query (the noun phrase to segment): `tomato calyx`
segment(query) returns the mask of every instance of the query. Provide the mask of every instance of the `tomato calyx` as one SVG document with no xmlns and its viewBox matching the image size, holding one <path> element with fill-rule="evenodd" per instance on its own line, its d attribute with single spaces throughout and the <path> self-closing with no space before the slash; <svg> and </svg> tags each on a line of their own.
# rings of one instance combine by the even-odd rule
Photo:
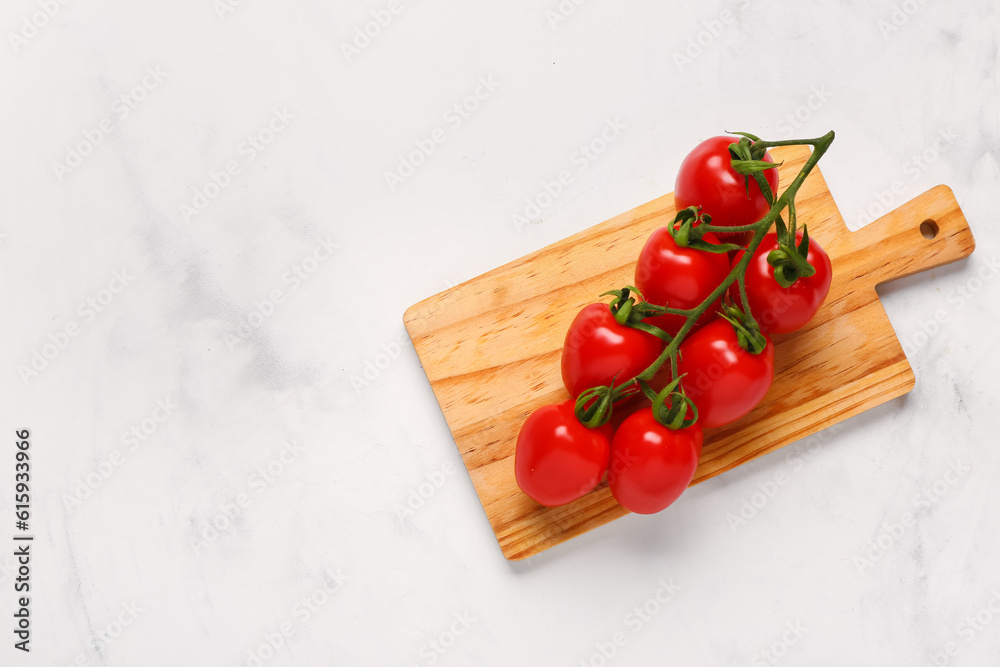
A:
<svg viewBox="0 0 1000 667">
<path fill-rule="evenodd" d="M 732 325 L 737 335 L 737 341 L 741 348 L 752 354 L 759 354 L 765 350 L 768 341 L 765 336 L 760 330 L 756 321 L 737 306 L 733 304 L 725 304 L 719 316 Z"/>
<path fill-rule="evenodd" d="M 581 393 L 576 400 L 574 408 L 574 413 L 577 419 L 581 424 L 590 429 L 600 428 L 609 422 L 612 416 L 615 384 L 614 378 L 609 386 L 599 386 L 590 388 Z"/>
<path fill-rule="evenodd" d="M 740 140 L 730 145 L 729 150 L 732 160 L 732 166 L 733 170 L 744 176 L 748 200 L 751 196 L 749 179 L 752 175 L 761 186 L 761 190 L 769 204 L 773 204 L 775 193 L 770 193 L 770 186 L 765 186 L 766 180 L 760 174 L 767 170 L 777 168 L 781 163 L 773 163 L 763 159 L 767 150 L 766 146 L 761 145 L 762 140 L 758 137 L 749 133 L 741 132 L 728 132 L 726 133 L 741 136 Z"/>
<path fill-rule="evenodd" d="M 680 386 L 681 381 L 686 374 L 681 374 L 659 392 L 655 392 L 645 381 L 640 383 L 643 391 L 651 401 L 653 417 L 659 423 L 672 431 L 689 427 L 696 423 L 698 418 L 698 408 Z"/>
<path fill-rule="evenodd" d="M 787 288 L 794 284 L 797 279 L 809 277 L 815 275 L 816 270 L 807 260 L 809 249 L 809 238 L 807 226 L 803 225 L 800 241 L 797 237 L 795 208 L 794 202 L 790 202 L 788 207 L 789 213 L 789 223 L 787 227 L 781 219 L 776 220 L 776 230 L 779 247 L 768 254 L 767 261 L 774 269 L 774 279 L 782 288 Z"/>
<path fill-rule="evenodd" d="M 783 288 L 791 287 L 799 278 L 809 277 L 815 274 L 817 269 L 807 262 L 809 238 L 804 230 L 802 240 L 797 247 L 795 244 L 780 244 L 778 249 L 773 250 L 768 254 L 767 261 L 775 269 L 774 274 L 775 281 Z"/>
<path fill-rule="evenodd" d="M 672 224 L 667 226 L 668 232 L 679 247 L 696 249 L 719 254 L 728 252 L 732 250 L 739 250 L 742 246 L 731 243 L 712 243 L 703 238 L 704 234 L 714 228 L 709 227 L 712 217 L 701 212 L 702 206 L 692 206 L 678 211 Z"/>
<path fill-rule="evenodd" d="M 620 289 L 610 290 L 599 296 L 614 296 L 609 304 L 609 308 L 617 323 L 646 332 L 668 343 L 672 341 L 672 336 L 664 330 L 646 323 L 642 320 L 669 312 L 682 312 L 646 302 L 641 293 L 636 287 L 629 285 Z M 636 297 L 640 298 L 638 303 Z"/>
</svg>

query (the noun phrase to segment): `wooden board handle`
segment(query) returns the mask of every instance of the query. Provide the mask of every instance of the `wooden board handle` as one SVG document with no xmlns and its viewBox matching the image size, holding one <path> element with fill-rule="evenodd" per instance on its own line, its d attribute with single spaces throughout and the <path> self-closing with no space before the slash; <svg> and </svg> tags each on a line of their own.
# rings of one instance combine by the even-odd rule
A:
<svg viewBox="0 0 1000 667">
<path fill-rule="evenodd" d="M 975 250 L 975 239 L 951 189 L 943 184 L 927 191 L 847 237 L 846 241 L 852 245 L 848 269 L 852 271 L 855 279 L 873 287 L 879 284 L 907 276 L 968 257 Z"/>
</svg>

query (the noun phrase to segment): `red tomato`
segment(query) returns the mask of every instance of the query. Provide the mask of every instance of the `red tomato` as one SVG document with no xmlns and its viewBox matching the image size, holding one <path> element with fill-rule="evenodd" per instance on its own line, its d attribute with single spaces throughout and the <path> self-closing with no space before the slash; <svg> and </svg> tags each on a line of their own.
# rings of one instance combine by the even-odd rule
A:
<svg viewBox="0 0 1000 667">
<path fill-rule="evenodd" d="M 586 306 L 578 313 L 567 332 L 561 358 L 563 384 L 574 398 L 589 388 L 609 384 L 616 375 L 616 386 L 628 381 L 647 368 L 656 360 L 663 348 L 663 342 L 655 336 L 617 322 L 606 304 L 597 303 Z"/>
<path fill-rule="evenodd" d="M 731 423 L 749 413 L 765 396 L 773 381 L 774 351 L 772 342 L 768 339 L 764 351 L 754 355 L 740 347 L 735 330 L 729 322 L 721 319 L 710 323 L 685 339 L 680 346 L 679 374 L 687 374 L 682 381 L 685 392 L 699 408 L 699 423 L 704 428 L 716 427 Z"/>
<path fill-rule="evenodd" d="M 608 474 L 609 485 L 614 498 L 627 509 L 635 513 L 648 514 L 659 512 L 674 502 L 691 483 L 701 454 L 703 441 L 702 428 L 697 423 L 687 428 L 673 431 L 655 421 L 651 408 L 646 407 L 629 416 L 617 429 L 611 445 L 611 461 Z"/>
<path fill-rule="evenodd" d="M 635 273 L 635 285 L 649 303 L 681 309 L 689 309 L 697 306 L 717 288 L 729 274 L 730 268 L 728 256 L 724 253 L 712 253 L 701 250 L 681 247 L 676 244 L 667 228 L 663 227 L 653 232 L 640 252 Z M 668 314 L 645 319 L 645 321 L 675 335 L 685 323 L 685 318 L 677 315 Z M 711 304 L 696 324 L 696 329 L 715 318 L 720 305 L 719 299 Z M 709 232 L 702 237 L 706 241 L 712 243 L 719 242 L 713 233 Z"/>
<path fill-rule="evenodd" d="M 745 177 L 732 169 L 729 148 L 739 137 L 718 136 L 703 141 L 686 156 L 681 165 L 675 183 L 674 197 L 677 210 L 693 206 L 702 206 L 702 213 L 712 216 L 711 225 L 740 226 L 753 223 L 764 217 L 770 208 L 755 179 L 751 177 L 748 197 Z M 753 235 L 747 232 L 720 234 L 721 241 L 746 245 Z M 773 193 L 777 196 L 778 180 L 778 169 L 769 169 L 763 172 Z M 765 153 L 763 160 L 773 162 L 769 153 Z"/>
<path fill-rule="evenodd" d="M 601 481 L 608 467 L 610 446 L 607 427 L 589 429 L 576 419 L 573 409 L 574 400 L 543 406 L 532 413 L 523 424 L 518 436 L 515 457 L 515 475 L 518 486 L 531 498 L 543 505 L 554 507 L 569 503 L 587 494 Z"/>
<path fill-rule="evenodd" d="M 747 295 L 752 314 L 763 332 L 771 334 L 782 334 L 799 330 L 813 318 L 823 303 L 829 291 L 832 279 L 832 267 L 829 256 L 811 236 L 806 260 L 817 270 L 811 277 L 799 278 L 788 289 L 781 286 L 774 280 L 774 267 L 767 263 L 767 255 L 778 247 L 777 234 L 766 235 L 749 262 L 745 276 Z M 740 303 L 738 286 L 735 282 L 730 290 L 730 296 L 735 303 Z M 744 256 L 745 251 L 740 251 L 733 260 L 735 265 Z M 798 232 L 797 237 L 800 242 L 803 235 Z"/>
</svg>

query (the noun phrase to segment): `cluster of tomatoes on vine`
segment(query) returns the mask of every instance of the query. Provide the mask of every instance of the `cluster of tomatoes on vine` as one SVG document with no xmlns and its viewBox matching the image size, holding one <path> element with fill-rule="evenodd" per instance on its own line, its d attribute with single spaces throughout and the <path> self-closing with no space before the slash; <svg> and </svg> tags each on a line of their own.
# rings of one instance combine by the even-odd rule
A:
<svg viewBox="0 0 1000 667">
<path fill-rule="evenodd" d="M 740 419 L 756 407 L 768 392 L 774 376 L 774 348 L 770 336 L 796 331 L 812 320 L 828 294 L 832 277 L 831 259 L 804 227 L 798 229 L 794 197 L 800 185 L 833 140 L 832 132 L 817 139 L 768 142 L 749 134 L 715 137 L 702 142 L 683 160 L 675 185 L 675 220 L 651 233 L 638 257 L 633 285 L 609 291 L 610 303 L 590 303 L 577 314 L 566 335 L 561 360 L 562 378 L 571 399 L 534 410 L 523 424 L 516 444 L 515 475 L 520 489 L 543 506 L 561 506 L 590 493 L 605 477 L 615 500 L 632 512 L 650 514 L 668 507 L 691 484 L 701 456 L 705 428 L 721 427 Z M 810 144 L 814 153 L 779 198 L 777 166 L 767 151 L 771 146 Z"/>
</svg>

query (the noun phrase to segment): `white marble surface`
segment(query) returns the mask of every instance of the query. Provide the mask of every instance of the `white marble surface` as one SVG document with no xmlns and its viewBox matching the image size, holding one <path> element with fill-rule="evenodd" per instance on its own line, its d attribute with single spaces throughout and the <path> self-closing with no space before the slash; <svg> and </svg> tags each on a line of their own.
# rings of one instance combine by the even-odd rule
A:
<svg viewBox="0 0 1000 667">
<path fill-rule="evenodd" d="M 992 0 L 944 2 L 689 3 L 526 0 L 511 3 L 186 1 L 161 3 L 12 0 L 3 7 L 0 197 L 0 303 L 5 320 L 0 401 L 5 442 L 0 461 L 0 610 L 12 627 L 14 431 L 30 428 L 32 460 L 32 652 L 21 654 L 5 629 L 0 665 L 835 665 L 1000 664 L 1000 412 L 996 407 L 998 192 L 1000 185 L 1000 11 Z M 883 197 L 892 207 L 942 181 L 954 188 L 979 245 L 970 260 L 883 287 L 880 294 L 919 379 L 911 394 L 695 488 L 672 510 L 652 518 L 627 517 L 518 565 L 504 561 L 400 320 L 409 304 L 671 190 L 678 161 L 697 140 L 725 129 L 746 129 L 777 138 L 818 135 L 833 127 L 839 135 L 822 168 L 846 219 L 857 229 Z M 573 174 L 564 192 L 521 229 L 512 220 L 564 168 Z M 413 173 L 391 188 L 384 174 L 428 140 L 436 148 Z M 593 161 L 574 153 L 616 119 L 624 127 Z M 429 479 L 439 483 L 415 514 L 401 521 L 393 510 Z M 344 50 L 375 12 L 387 25 L 356 54 Z M 762 506 L 743 526 L 733 521 L 747 502 Z M 929 336 L 919 334 L 940 310 L 947 321 Z M 916 518 L 895 537 L 884 536 L 907 512 Z M 931 160 L 912 161 L 943 136 Z"/>
</svg>

